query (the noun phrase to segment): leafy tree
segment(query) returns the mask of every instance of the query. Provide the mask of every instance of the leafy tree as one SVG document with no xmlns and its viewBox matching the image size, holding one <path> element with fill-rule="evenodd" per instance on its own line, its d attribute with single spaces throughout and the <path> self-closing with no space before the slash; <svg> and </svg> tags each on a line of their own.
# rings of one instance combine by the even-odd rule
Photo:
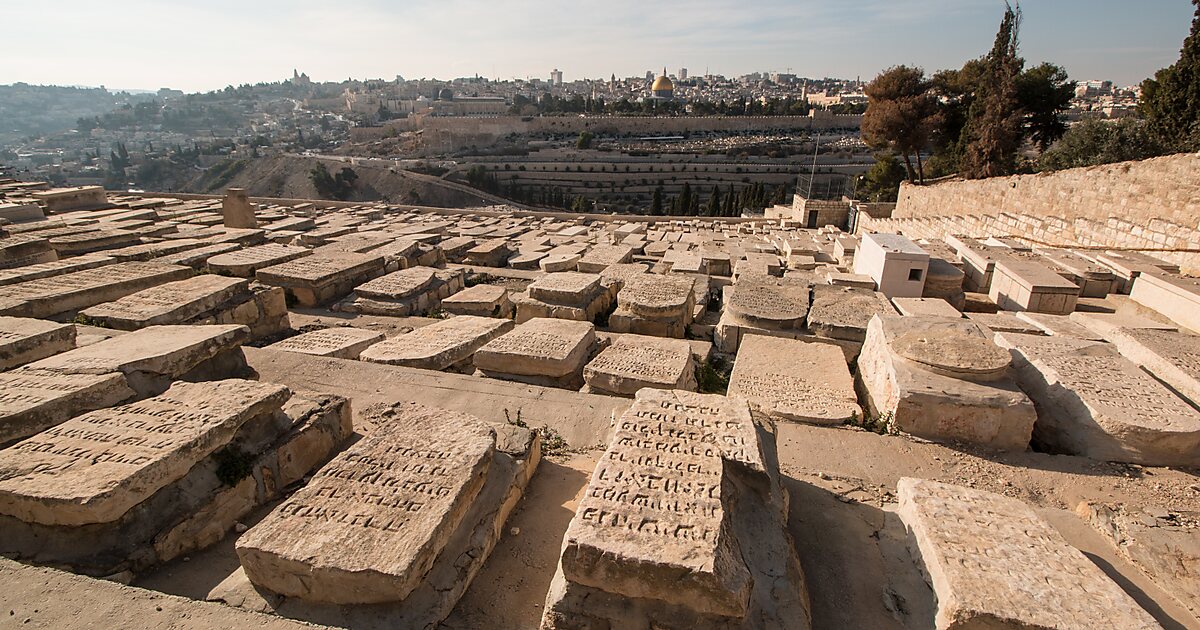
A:
<svg viewBox="0 0 1200 630">
<path fill-rule="evenodd" d="M 704 216 L 709 217 L 716 217 L 721 215 L 721 195 L 719 187 L 720 186 L 714 185 L 713 190 L 705 207 Z"/>
<path fill-rule="evenodd" d="M 1190 34 L 1184 41 L 1178 61 L 1170 67 L 1159 70 L 1152 79 L 1148 79 L 1142 83 L 1142 99 L 1139 106 L 1152 131 L 1159 135 L 1166 150 L 1183 152 L 1200 150 L 1200 0 L 1193 0 L 1196 10 Z"/>
<path fill-rule="evenodd" d="M 577 148 L 582 150 L 590 148 L 594 139 L 594 134 L 588 131 L 581 131 L 577 140 Z"/>
<path fill-rule="evenodd" d="M 879 75 L 864 89 L 868 99 L 868 106 L 862 120 L 862 138 L 865 143 L 874 148 L 892 151 L 903 156 L 910 180 L 924 178 L 920 152 L 925 149 L 938 122 L 938 104 L 931 91 L 931 84 L 925 79 L 923 69 L 900 65 L 890 68 Z M 917 165 L 915 171 L 910 157 L 915 153 Z"/>
<path fill-rule="evenodd" d="M 992 49 L 984 59 L 983 81 L 977 86 L 976 98 L 971 108 L 968 123 L 964 131 L 968 138 L 959 172 L 968 178 L 983 178 L 1011 174 L 1015 169 L 1017 154 L 1022 144 L 1025 114 L 1018 99 L 1017 80 L 1024 63 L 1018 54 L 1021 13 L 1019 4 L 1015 9 L 1006 3 L 1006 10 Z"/>
<path fill-rule="evenodd" d="M 661 186 L 657 186 L 653 192 L 652 201 L 649 214 L 653 216 L 663 216 L 663 190 Z"/>
<path fill-rule="evenodd" d="M 1049 171 L 1149 158 L 1161 154 L 1163 148 L 1160 144 L 1158 135 L 1153 132 L 1145 121 L 1130 118 L 1126 118 L 1115 122 L 1097 119 L 1088 119 L 1071 126 L 1064 136 L 1040 157 L 1040 168 Z"/>
<path fill-rule="evenodd" d="M 898 195 L 899 187 L 905 176 L 905 170 L 893 154 L 887 153 L 876 154 L 876 162 L 866 173 L 859 177 L 857 184 L 856 198 L 872 202 L 896 202 Z"/>
<path fill-rule="evenodd" d="M 1025 114 L 1025 130 L 1030 140 L 1043 152 L 1047 149 L 1067 131 L 1065 113 L 1074 95 L 1076 82 L 1069 80 L 1065 68 L 1046 62 L 1022 72 L 1016 79 L 1017 98 Z"/>
</svg>

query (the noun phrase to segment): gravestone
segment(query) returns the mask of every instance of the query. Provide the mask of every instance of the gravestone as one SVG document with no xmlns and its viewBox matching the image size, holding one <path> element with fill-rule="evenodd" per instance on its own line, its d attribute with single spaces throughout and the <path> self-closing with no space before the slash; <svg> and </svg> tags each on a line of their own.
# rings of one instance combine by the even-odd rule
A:
<svg viewBox="0 0 1200 630">
<path fill-rule="evenodd" d="M 622 287 L 617 295 L 617 308 L 609 317 L 610 328 L 616 332 L 678 338 L 685 338 L 688 325 L 692 322 L 695 310 L 695 298 L 693 294 L 695 279 L 680 275 L 661 275 L 641 273 L 629 275 L 622 279 Z"/>
<path fill-rule="evenodd" d="M 807 320 L 809 330 L 816 336 L 861 344 L 865 339 L 868 324 L 875 315 L 895 315 L 896 311 L 888 299 L 882 294 L 870 289 L 852 286 L 826 285 L 813 285 L 812 301 Z"/>
<path fill-rule="evenodd" d="M 542 628 L 735 628 L 748 627 L 799 628 L 811 627 L 804 578 L 784 527 L 785 501 L 772 454 L 770 434 L 757 428 L 746 402 L 722 396 L 644 389 L 618 421 L 607 450 L 601 457 L 566 532 L 559 566 L 549 589 Z"/>
<path fill-rule="evenodd" d="M 903 478 L 898 482 L 899 515 L 907 530 L 912 551 L 937 596 L 936 626 L 940 630 L 975 627 L 1016 628 L 1128 628 L 1153 629 L 1162 627 L 1082 552 L 1072 547 L 1059 533 L 1021 501 L 988 492 L 927 480 Z"/>
<path fill-rule="evenodd" d="M 757 333 L 778 336 L 797 336 L 803 333 L 810 304 L 810 284 L 807 279 L 779 279 L 763 275 L 741 275 L 733 285 L 725 288 L 725 309 L 716 328 L 714 339 L 719 350 L 731 353 L 736 352 L 742 336 L 747 333 Z"/>
<path fill-rule="evenodd" d="M 635 249 L 628 245 L 595 245 L 576 263 L 578 271 L 586 273 L 599 273 L 611 265 L 627 263 L 631 261 Z"/>
<path fill-rule="evenodd" d="M 194 271 L 186 267 L 150 262 L 129 262 L 114 264 L 0 287 L 0 315 L 43 318 L 66 314 L 105 302 L 111 301 L 156 285 L 190 277 Z"/>
<path fill-rule="evenodd" d="M 76 330 L 74 325 L 57 323 L 43 320 L 0 316 L 0 372 L 74 348 L 76 341 Z"/>
<path fill-rule="evenodd" d="M 511 299 L 515 306 L 517 324 L 536 318 L 552 318 L 591 322 L 610 309 L 620 285 L 616 282 L 597 275 L 574 272 L 548 273 L 529 285 L 524 292 L 512 295 Z"/>
<path fill-rule="evenodd" d="M 422 266 L 416 266 L 387 274 L 357 286 L 350 297 L 336 305 L 335 310 L 400 317 L 425 315 L 439 308 L 442 300 L 462 290 L 465 283 L 465 272 L 461 269 L 438 269 Z"/>
<path fill-rule="evenodd" d="M 283 602 L 281 613 L 322 610 L 321 604 L 378 604 L 362 612 L 393 627 L 433 627 L 446 617 L 486 560 L 499 537 L 508 514 L 517 503 L 536 466 L 539 446 L 535 435 L 528 430 L 510 426 L 489 425 L 468 414 L 405 403 L 366 411 L 378 420 L 375 430 L 327 464 L 312 480 L 237 541 L 237 552 L 247 577 L 258 588 L 293 598 Z"/>
<path fill-rule="evenodd" d="M 361 352 L 372 345 L 384 339 L 384 335 L 376 331 L 347 327 L 335 327 L 303 333 L 268 346 L 268 349 L 302 353 L 316 356 L 346 359 L 358 359 Z"/>
<path fill-rule="evenodd" d="M 513 316 L 514 308 L 509 297 L 509 290 L 502 286 L 483 284 L 478 284 L 447 297 L 441 301 L 441 308 L 447 312 L 458 315 L 469 315 L 487 317 L 509 318 Z"/>
<path fill-rule="evenodd" d="M 582 370 L 596 344 L 594 326 L 589 322 L 542 318 L 535 318 L 520 324 L 511 331 L 487 343 L 474 354 L 474 363 L 479 372 L 486 376 L 535 384 L 578 389 L 583 385 Z"/>
<path fill-rule="evenodd" d="M 98 254 L 93 254 L 69 258 L 64 260 L 24 265 L 8 269 L 0 268 L 0 286 L 10 285 L 28 281 L 51 277 L 104 266 L 114 264 L 115 260 L 109 257 Z"/>
<path fill-rule="evenodd" d="M 934 316 L 954 318 L 961 318 L 963 314 L 945 300 L 940 298 L 912 297 L 905 298 L 901 297 L 894 297 L 892 302 L 898 312 L 905 316 Z"/>
<path fill-rule="evenodd" d="M 135 392 L 129 388 L 123 375 L 115 372 L 96 374 L 72 374 L 27 367 L 0 373 L 0 446 L 28 437 L 62 422 L 78 414 L 110 406 L 135 396 Z"/>
<path fill-rule="evenodd" d="M 1106 333 L 1107 340 L 1113 344 L 1122 355 L 1145 369 L 1200 408 L 1200 337 L 1179 331 L 1130 328 L 1116 328 Z"/>
<path fill-rule="evenodd" d="M 85 309 L 80 314 L 97 325 L 122 330 L 134 330 L 154 325 L 188 323 L 207 313 L 217 310 L 233 301 L 237 296 L 249 293 L 249 280 L 206 274 L 149 288 L 116 300 Z"/>
<path fill-rule="evenodd" d="M 853 379 L 845 362 L 843 352 L 836 346 L 823 343 L 767 337 L 758 335 L 745 335 L 742 340 L 728 386 L 728 396 L 742 398 L 774 419 L 813 424 L 842 424 L 862 416 L 856 397 Z"/>
<path fill-rule="evenodd" d="M 863 347 L 858 359 L 858 382 L 869 414 L 906 433 L 934 441 L 971 443 L 998 450 L 1026 450 L 1038 416 L 1033 404 L 1009 377 L 1011 358 L 1008 352 L 991 341 L 990 332 L 969 320 L 922 316 L 877 316 L 871 320 Z"/>
<path fill-rule="evenodd" d="M 374 254 L 360 254 L 341 252 L 317 254 L 260 269 L 254 273 L 259 282 L 284 288 L 291 297 L 302 306 L 315 307 L 323 305 L 345 296 L 356 286 L 383 274 L 384 262 L 381 256 Z"/>
<path fill-rule="evenodd" d="M 997 333 L 996 342 L 1012 351 L 1017 375 L 1021 386 L 1038 405 L 1040 412 L 1033 434 L 1035 441 L 1046 451 L 1079 455 L 1096 459 L 1159 466 L 1195 466 L 1200 464 L 1200 413 L 1121 354 L 1110 344 L 1068 338 Z"/>
<path fill-rule="evenodd" d="M 246 278 L 254 277 L 258 270 L 301 258 L 312 254 L 312 250 L 301 247 L 276 244 L 267 244 L 214 255 L 207 259 L 207 268 L 215 273 Z"/>
<path fill-rule="evenodd" d="M 467 316 L 456 316 L 377 343 L 363 351 L 359 358 L 364 361 L 435 370 L 455 369 L 459 371 L 473 372 L 472 356 L 479 348 L 513 328 L 512 321 L 487 317 Z"/>
<path fill-rule="evenodd" d="M 683 340 L 627 334 L 619 336 L 584 367 L 585 392 L 633 397 L 641 388 L 648 388 L 695 391 L 697 385 L 695 375 L 696 368 L 690 344 Z"/>
</svg>

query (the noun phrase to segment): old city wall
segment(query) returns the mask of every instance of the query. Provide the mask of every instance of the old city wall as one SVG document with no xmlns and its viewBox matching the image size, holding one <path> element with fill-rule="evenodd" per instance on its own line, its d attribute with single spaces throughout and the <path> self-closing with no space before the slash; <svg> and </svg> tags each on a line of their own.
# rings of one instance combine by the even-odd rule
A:
<svg viewBox="0 0 1200 630">
<path fill-rule="evenodd" d="M 1049 173 L 970 181 L 955 181 L 923 186 L 902 185 L 896 209 L 890 218 L 862 216 L 857 223 L 858 231 L 900 232 L 914 238 L 939 238 L 956 233 L 972 236 L 1014 236 L 1035 244 L 1092 249 L 1125 249 L 1143 251 L 1181 265 L 1185 270 L 1200 271 L 1200 158 L 1200 154 L 1181 154 L 1137 162 L 1128 162 Z"/>
</svg>

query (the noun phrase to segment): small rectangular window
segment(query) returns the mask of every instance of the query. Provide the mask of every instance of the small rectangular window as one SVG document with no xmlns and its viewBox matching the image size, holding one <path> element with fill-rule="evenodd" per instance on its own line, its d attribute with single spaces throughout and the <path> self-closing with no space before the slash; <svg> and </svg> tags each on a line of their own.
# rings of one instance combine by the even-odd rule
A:
<svg viewBox="0 0 1200 630">
<path fill-rule="evenodd" d="M 922 270 L 918 268 L 910 269 L 908 277 L 909 281 L 921 281 L 922 277 Z"/>
</svg>

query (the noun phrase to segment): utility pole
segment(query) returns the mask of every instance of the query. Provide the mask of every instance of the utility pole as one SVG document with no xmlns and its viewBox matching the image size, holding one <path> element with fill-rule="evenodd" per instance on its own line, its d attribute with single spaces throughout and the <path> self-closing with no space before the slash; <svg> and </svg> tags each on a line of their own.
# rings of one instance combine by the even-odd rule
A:
<svg viewBox="0 0 1200 630">
<path fill-rule="evenodd" d="M 819 148 L 820 132 L 818 132 L 815 140 L 814 149 L 814 153 L 808 189 L 808 193 L 806 195 L 806 199 L 811 199 L 811 194 L 813 185 L 815 178 L 815 173 L 817 160 L 817 156 Z"/>
</svg>

